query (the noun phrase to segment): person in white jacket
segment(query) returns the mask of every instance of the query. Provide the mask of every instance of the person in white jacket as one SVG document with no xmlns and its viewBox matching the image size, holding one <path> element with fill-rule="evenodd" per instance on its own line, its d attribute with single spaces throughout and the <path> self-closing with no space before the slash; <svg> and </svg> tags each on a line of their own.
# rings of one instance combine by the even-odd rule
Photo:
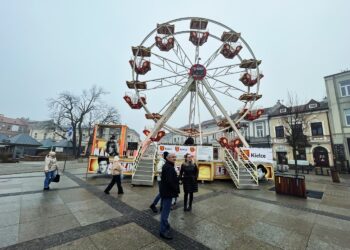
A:
<svg viewBox="0 0 350 250">
<path fill-rule="evenodd" d="M 52 151 L 50 151 L 48 155 L 45 158 L 45 168 L 44 166 L 45 177 L 44 186 L 44 190 L 48 190 L 50 189 L 49 186 L 51 182 L 55 177 L 57 173 L 58 169 L 58 166 L 56 157 L 56 153 Z"/>
<path fill-rule="evenodd" d="M 161 176 L 162 168 L 166 161 L 165 160 L 169 153 L 166 151 L 164 151 L 163 154 L 163 158 L 160 159 L 157 165 L 157 171 L 158 175 L 157 177 L 158 189 L 160 188 Z M 160 195 L 160 191 L 159 191 L 153 202 L 150 207 L 153 212 L 155 213 L 159 212 L 158 211 L 156 207 L 161 198 Z"/>
</svg>

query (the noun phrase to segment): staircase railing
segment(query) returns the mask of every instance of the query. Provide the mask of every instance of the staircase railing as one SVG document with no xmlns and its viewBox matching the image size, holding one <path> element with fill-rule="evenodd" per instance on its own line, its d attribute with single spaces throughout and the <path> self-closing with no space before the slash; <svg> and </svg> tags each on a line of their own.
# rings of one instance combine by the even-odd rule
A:
<svg viewBox="0 0 350 250">
<path fill-rule="evenodd" d="M 154 178 L 155 173 L 155 169 L 157 165 L 159 160 L 158 157 L 159 157 L 158 154 L 158 147 L 157 143 L 153 143 L 155 144 L 155 148 L 154 152 L 153 159 L 152 178 Z"/>
<path fill-rule="evenodd" d="M 137 152 L 137 154 L 134 160 L 134 164 L 132 174 L 132 179 L 134 175 L 139 164 L 140 158 L 141 160 L 142 152 L 142 144 L 141 144 L 138 149 Z"/>
<path fill-rule="evenodd" d="M 227 170 L 232 179 L 236 184 L 237 185 L 239 185 L 239 169 L 238 165 L 231 154 L 227 148 L 223 148 L 224 152 L 224 160 L 227 166 Z"/>
<path fill-rule="evenodd" d="M 250 175 L 255 183 L 258 185 L 259 183 L 257 172 L 257 166 L 251 161 L 250 160 L 248 156 L 244 151 L 242 148 L 237 148 L 238 154 L 238 161 L 241 168 L 246 170 Z"/>
</svg>

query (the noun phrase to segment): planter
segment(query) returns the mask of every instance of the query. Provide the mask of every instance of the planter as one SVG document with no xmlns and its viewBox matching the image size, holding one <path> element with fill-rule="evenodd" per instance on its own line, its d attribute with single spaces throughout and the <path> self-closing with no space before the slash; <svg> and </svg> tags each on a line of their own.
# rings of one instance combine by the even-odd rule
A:
<svg viewBox="0 0 350 250">
<path fill-rule="evenodd" d="M 275 187 L 276 193 L 306 198 L 306 197 L 305 176 L 301 175 L 278 174 L 277 174 L 275 176 Z"/>
<path fill-rule="evenodd" d="M 339 175 L 338 171 L 334 168 L 331 168 L 330 172 L 331 170 L 331 173 L 332 181 L 336 183 L 340 183 Z"/>
</svg>

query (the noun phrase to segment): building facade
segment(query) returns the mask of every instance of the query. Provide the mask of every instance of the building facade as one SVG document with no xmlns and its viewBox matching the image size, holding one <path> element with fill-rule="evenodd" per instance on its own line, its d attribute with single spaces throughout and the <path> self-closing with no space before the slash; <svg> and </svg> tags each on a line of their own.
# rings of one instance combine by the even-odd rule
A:
<svg viewBox="0 0 350 250">
<path fill-rule="evenodd" d="M 6 135 L 10 137 L 20 134 L 28 134 L 29 132 L 28 120 L 23 118 L 12 118 L 6 117 L 2 114 L 0 114 L 0 133 Z"/>
<path fill-rule="evenodd" d="M 46 121 L 33 121 L 29 122 L 29 135 L 35 139 L 39 141 L 44 141 L 42 140 L 50 139 L 54 141 L 62 139 L 55 133 L 55 128 L 53 120 L 48 120 Z"/>
<path fill-rule="evenodd" d="M 329 126 L 328 113 L 328 105 L 327 100 L 319 101 L 311 100 L 307 103 L 298 107 L 299 116 L 302 116 L 302 124 L 298 124 L 301 132 L 305 141 L 298 146 L 296 157 L 300 164 L 318 166 L 334 166 L 331 135 Z M 290 126 L 285 121 L 290 117 L 295 115 L 295 111 L 288 111 L 289 107 L 284 106 L 283 104 L 279 103 L 279 107 L 270 113 L 270 117 L 269 121 L 272 144 L 273 157 L 277 164 L 294 164 L 293 150 L 288 141 Z"/>
<path fill-rule="evenodd" d="M 350 156 L 350 71 L 347 71 L 332 75 L 324 77 L 329 105 L 329 113 L 330 127 L 332 135 L 335 158 L 335 161 L 339 164 L 343 165 L 349 162 Z"/>
<path fill-rule="evenodd" d="M 264 114 L 260 116 L 260 117 L 253 121 L 248 121 L 243 119 L 240 123 L 241 126 L 240 131 L 245 138 L 248 143 L 251 147 L 257 147 L 262 148 L 267 147 L 271 147 L 271 141 L 269 123 L 269 113 L 274 110 L 275 106 L 274 107 L 268 108 L 264 110 Z M 205 144 L 219 145 L 218 141 L 221 136 L 224 136 L 229 138 L 233 138 L 237 137 L 234 132 L 220 132 L 215 134 L 206 135 L 202 137 L 202 143 Z M 183 145 L 187 138 L 184 136 L 172 133 L 168 133 L 162 138 L 161 143 L 168 144 L 174 144 Z M 213 131 L 218 129 L 217 122 L 213 119 L 205 121 L 201 122 L 201 129 L 204 133 Z M 232 114 L 231 119 L 235 119 L 238 115 L 237 113 L 233 115 Z M 199 138 L 195 138 L 195 143 L 199 144 Z M 193 126 L 198 130 L 198 124 Z M 184 129 L 189 126 L 185 126 L 179 129 Z"/>
</svg>

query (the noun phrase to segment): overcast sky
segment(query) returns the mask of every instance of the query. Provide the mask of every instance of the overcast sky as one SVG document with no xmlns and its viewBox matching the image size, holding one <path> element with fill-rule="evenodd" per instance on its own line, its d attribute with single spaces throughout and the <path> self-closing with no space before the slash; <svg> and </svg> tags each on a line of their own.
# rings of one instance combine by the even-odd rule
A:
<svg viewBox="0 0 350 250">
<path fill-rule="evenodd" d="M 265 76 L 260 85 L 263 96 L 258 105 L 267 107 L 275 104 L 278 99 L 286 100 L 287 90 L 297 93 L 301 100 L 315 99 L 320 101 L 326 94 L 323 77 L 350 68 L 350 28 L 350 1 L 343 0 L 285 1 L 275 0 L 253 1 L 211 0 L 193 1 L 112 1 L 62 0 L 56 1 L 0 0 L 0 114 L 10 117 L 28 117 L 33 120 L 44 120 L 49 118 L 49 111 L 47 107 L 47 98 L 54 97 L 60 92 L 69 91 L 76 93 L 95 84 L 103 87 L 111 93 L 104 100 L 119 109 L 123 122 L 141 132 L 144 126 L 149 124 L 141 111 L 134 111 L 127 106 L 122 97 L 127 89 L 124 82 L 131 79 L 131 71 L 128 62 L 131 56 L 130 46 L 139 44 L 142 40 L 157 24 L 181 17 L 192 16 L 206 17 L 220 22 L 241 33 L 258 58 L 262 60 L 261 68 Z M 177 118 L 173 125 L 179 126 L 186 123 L 186 119 Z M 227 111 L 234 112 L 238 108 L 226 106 Z M 148 100 L 155 105 L 157 100 Z M 165 91 L 164 96 L 170 94 Z"/>
</svg>

